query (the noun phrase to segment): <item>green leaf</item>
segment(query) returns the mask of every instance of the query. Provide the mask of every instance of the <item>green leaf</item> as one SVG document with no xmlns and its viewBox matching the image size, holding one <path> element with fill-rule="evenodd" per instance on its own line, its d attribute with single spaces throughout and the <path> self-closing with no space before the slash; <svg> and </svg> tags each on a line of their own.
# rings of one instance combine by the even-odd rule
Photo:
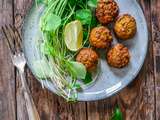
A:
<svg viewBox="0 0 160 120">
<path fill-rule="evenodd" d="M 73 5 L 74 7 L 77 2 L 77 0 L 68 0 L 68 4 L 73 7 Z"/>
<path fill-rule="evenodd" d="M 81 80 L 85 83 L 83 84 L 87 84 L 93 81 L 92 78 L 92 74 L 89 72 L 88 71 L 85 77 L 86 78 Z"/>
<path fill-rule="evenodd" d="M 94 16 L 92 17 L 91 26 L 92 28 L 97 26 L 99 24 L 96 18 L 96 16 Z"/>
<path fill-rule="evenodd" d="M 49 0 L 35 0 L 35 2 L 38 6 L 38 4 L 43 4 L 48 5 Z M 50 1 L 51 1 L 52 0 L 50 0 Z"/>
<path fill-rule="evenodd" d="M 112 120 L 123 120 L 123 116 L 121 111 L 119 107 L 116 107 L 114 111 L 114 113 L 111 119 Z"/>
<path fill-rule="evenodd" d="M 43 0 L 35 0 L 36 4 L 43 3 Z"/>
<path fill-rule="evenodd" d="M 90 9 L 80 9 L 82 10 L 77 10 L 76 12 L 75 19 L 80 20 L 84 26 L 86 24 L 91 24 L 92 18 L 92 13 Z"/>
<path fill-rule="evenodd" d="M 78 79 L 84 79 L 86 75 L 86 70 L 85 66 L 81 63 L 73 61 L 69 61 L 69 66 L 71 69 L 74 76 Z"/>
<path fill-rule="evenodd" d="M 46 31 L 55 31 L 61 24 L 61 18 L 58 16 L 54 14 L 50 13 L 45 20 L 45 24 L 42 29 Z"/>
<path fill-rule="evenodd" d="M 88 4 L 88 6 L 92 8 L 96 8 L 97 6 L 97 0 L 89 0 L 87 4 Z"/>
<path fill-rule="evenodd" d="M 55 76 L 54 75 L 54 74 L 52 70 L 52 68 L 48 61 L 44 60 L 36 60 L 38 61 L 34 61 L 33 64 L 33 68 L 35 76 L 39 78 L 43 79 L 47 78 Z"/>
<path fill-rule="evenodd" d="M 49 56 L 53 55 L 54 50 L 53 46 L 46 42 L 44 43 L 42 43 L 40 47 L 42 47 L 40 49 L 43 54 L 46 55 L 51 55 Z"/>
<path fill-rule="evenodd" d="M 75 83 L 73 87 L 77 90 L 81 90 L 81 85 L 76 83 Z"/>
</svg>

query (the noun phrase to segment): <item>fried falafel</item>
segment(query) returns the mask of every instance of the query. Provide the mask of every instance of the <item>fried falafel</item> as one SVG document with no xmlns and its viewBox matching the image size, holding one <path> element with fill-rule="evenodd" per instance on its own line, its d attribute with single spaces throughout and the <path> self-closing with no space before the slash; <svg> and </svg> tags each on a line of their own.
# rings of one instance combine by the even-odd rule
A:
<svg viewBox="0 0 160 120">
<path fill-rule="evenodd" d="M 99 26 L 101 27 L 97 27 L 93 28 L 90 34 L 90 36 L 89 40 L 91 45 L 96 48 L 108 48 L 110 45 L 113 39 L 112 35 L 109 29 L 103 26 Z"/>
<path fill-rule="evenodd" d="M 85 65 L 86 69 L 89 71 L 94 70 L 97 66 L 98 62 L 98 58 L 99 58 L 97 53 L 91 48 L 84 48 L 82 49 L 81 49 L 76 58 L 76 61 L 81 63 Z"/>
<path fill-rule="evenodd" d="M 116 20 L 116 22 L 114 26 L 114 31 L 117 37 L 123 40 L 131 39 L 136 33 L 137 29 L 136 22 L 135 18 L 128 14 L 125 14 L 121 16 Z"/>
<path fill-rule="evenodd" d="M 105 24 L 107 24 L 114 21 L 114 19 L 118 16 L 119 12 L 119 8 L 117 4 L 114 0 L 99 0 L 98 3 L 96 10 L 96 16 L 100 23 Z"/>
<path fill-rule="evenodd" d="M 129 64 L 130 58 L 130 54 L 128 48 L 121 44 L 118 44 L 114 46 L 107 54 L 107 61 L 110 66 L 117 68 L 122 68 Z"/>
</svg>

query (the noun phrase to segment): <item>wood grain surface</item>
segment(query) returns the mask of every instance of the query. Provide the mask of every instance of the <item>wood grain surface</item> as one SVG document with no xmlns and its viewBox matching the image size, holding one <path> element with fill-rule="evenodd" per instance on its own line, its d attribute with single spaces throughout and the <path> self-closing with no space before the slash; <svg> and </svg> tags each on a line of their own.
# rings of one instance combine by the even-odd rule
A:
<svg viewBox="0 0 160 120">
<path fill-rule="evenodd" d="M 138 0 L 143 10 L 147 20 L 149 32 L 149 48 L 145 63 L 140 73 L 135 80 L 131 84 L 116 95 L 110 98 L 103 100 L 95 102 L 86 102 L 72 103 L 67 103 L 61 98 L 55 95 L 47 90 L 43 90 L 40 85 L 33 76 L 27 68 L 27 74 L 26 74 L 33 98 L 41 118 L 41 120 L 109 120 L 116 105 L 118 104 L 122 110 L 123 114 L 125 120 L 160 120 L 160 0 Z M 25 106 L 25 101 L 22 100 L 22 95 L 20 91 L 21 85 L 17 72 L 12 65 L 9 55 L 9 52 L 4 42 L 4 36 L 0 31 L 0 120 L 28 120 L 28 118 Z M 7 24 L 14 24 L 21 31 L 22 26 L 24 17 L 30 8 L 32 4 L 32 0 L 0 0 L 0 26 Z"/>
<path fill-rule="evenodd" d="M 10 56 L 8 56 L 9 51 L 6 46 L 4 41 L 4 37 L 2 34 L 1 29 L 0 31 L 0 120 L 16 120 L 16 98 L 15 93 L 16 89 L 15 84 L 15 77 L 14 68 L 11 63 Z M 1 26 L 5 24 L 13 24 L 13 1 L 11 0 L 0 0 L 0 26 Z"/>
</svg>

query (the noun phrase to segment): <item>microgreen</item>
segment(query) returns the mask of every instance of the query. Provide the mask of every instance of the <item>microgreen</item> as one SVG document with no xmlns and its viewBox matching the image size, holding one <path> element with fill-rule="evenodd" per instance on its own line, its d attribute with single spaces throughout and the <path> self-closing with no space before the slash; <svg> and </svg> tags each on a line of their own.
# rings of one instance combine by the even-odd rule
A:
<svg viewBox="0 0 160 120">
<path fill-rule="evenodd" d="M 43 3 L 43 0 L 35 0 L 36 4 Z"/>
<path fill-rule="evenodd" d="M 42 25 L 45 25 L 40 27 L 44 30 L 42 31 L 55 31 L 61 24 L 61 18 L 58 16 L 52 13 L 49 13 L 51 14 L 47 14 L 49 15 L 47 16 L 44 24 Z"/>
<path fill-rule="evenodd" d="M 82 10 L 77 10 L 76 12 L 75 19 L 77 19 L 81 21 L 83 25 L 87 24 L 91 24 L 92 18 L 92 14 L 90 9 L 80 9 Z"/>
<path fill-rule="evenodd" d="M 92 8 L 96 8 L 97 6 L 97 4 L 98 0 L 89 0 L 87 4 L 88 4 L 88 6 Z"/>
<path fill-rule="evenodd" d="M 85 79 L 86 75 L 86 70 L 85 66 L 81 63 L 73 61 L 70 61 L 68 62 L 69 64 L 68 68 L 69 66 L 74 76 L 78 79 Z"/>
<path fill-rule="evenodd" d="M 33 62 L 34 73 L 36 76 L 37 77 L 41 79 L 52 77 L 54 76 L 52 69 L 49 65 L 46 60 L 42 59 L 44 60 L 38 60 Z"/>
<path fill-rule="evenodd" d="M 46 55 L 51 55 L 49 56 L 53 55 L 54 48 L 53 48 L 52 44 L 48 43 L 49 42 L 45 42 L 41 44 L 40 49 L 42 53 Z"/>
<path fill-rule="evenodd" d="M 89 72 L 88 71 L 85 77 L 85 79 L 82 79 L 83 83 L 88 84 L 91 82 L 92 82 L 92 74 Z"/>
<path fill-rule="evenodd" d="M 74 84 L 74 86 L 73 87 L 77 90 L 81 90 L 81 85 L 79 84 Z"/>
</svg>

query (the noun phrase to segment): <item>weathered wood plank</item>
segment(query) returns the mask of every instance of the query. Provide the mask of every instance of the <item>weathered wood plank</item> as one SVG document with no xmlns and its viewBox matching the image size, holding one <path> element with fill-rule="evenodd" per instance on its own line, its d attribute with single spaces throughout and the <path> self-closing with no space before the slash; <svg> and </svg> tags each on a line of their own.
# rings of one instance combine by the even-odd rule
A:
<svg viewBox="0 0 160 120">
<path fill-rule="evenodd" d="M 152 0 L 151 8 L 152 14 L 151 19 L 152 17 L 152 33 L 153 45 L 154 45 L 153 49 L 154 55 L 153 53 L 154 57 L 154 68 L 155 82 L 156 98 L 155 104 L 156 108 L 156 120 L 159 120 L 160 118 L 160 21 L 159 23 L 160 19 L 160 13 L 159 15 L 160 7 L 160 1 L 158 0 Z"/>
<path fill-rule="evenodd" d="M 23 94 L 21 88 L 21 84 L 20 80 L 19 75 L 20 74 L 16 73 L 16 94 L 17 110 L 16 112 L 17 116 L 17 120 L 28 120 L 28 115 L 24 99 Z M 14 22 L 16 23 L 14 23 L 17 28 L 17 30 L 18 28 L 20 32 L 21 30 L 22 24 L 24 16 L 31 5 L 31 1 L 29 0 L 25 1 L 27 0 L 14 0 Z"/>
<path fill-rule="evenodd" d="M 68 103 L 62 98 L 55 95 L 47 90 L 43 90 L 40 86 L 40 85 L 36 79 L 29 73 L 28 74 L 28 79 L 31 80 L 30 82 L 32 93 L 33 96 L 42 120 L 86 120 L 86 108 L 85 103 L 79 103 L 71 104 L 73 103 Z"/>
<path fill-rule="evenodd" d="M 153 65 L 153 42 L 151 37 L 149 37 L 149 48 L 148 55 L 147 55 L 145 63 L 141 71 L 135 81 L 120 93 L 120 101 L 122 109 L 124 109 L 125 113 L 126 120 L 155 120 L 155 87 L 154 85 L 155 81 L 153 73 L 154 68 Z M 149 31 L 150 34 L 152 30 L 151 27 L 151 11 L 150 3 L 151 5 L 151 0 L 139 0 L 139 2 L 141 5 L 143 9 L 144 12 L 145 10 L 145 17 L 146 15 Z"/>
<path fill-rule="evenodd" d="M 16 116 L 15 111 L 16 111 L 15 98 L 15 82 L 14 67 L 12 66 L 9 54 L 9 51 L 4 41 L 5 39 L 3 33 L 2 35 L 1 27 L 0 30 L 0 120 L 16 120 Z M 2 25 L 7 24 L 12 24 L 13 22 L 12 5 L 12 0 L 0 0 L 0 28 Z"/>
<path fill-rule="evenodd" d="M 112 96 L 114 97 L 103 100 L 95 102 L 88 102 L 87 105 L 87 112 L 88 112 L 87 114 L 88 120 L 110 120 L 112 115 L 112 113 L 114 109 L 117 104 L 117 98 L 116 96 Z"/>
</svg>

